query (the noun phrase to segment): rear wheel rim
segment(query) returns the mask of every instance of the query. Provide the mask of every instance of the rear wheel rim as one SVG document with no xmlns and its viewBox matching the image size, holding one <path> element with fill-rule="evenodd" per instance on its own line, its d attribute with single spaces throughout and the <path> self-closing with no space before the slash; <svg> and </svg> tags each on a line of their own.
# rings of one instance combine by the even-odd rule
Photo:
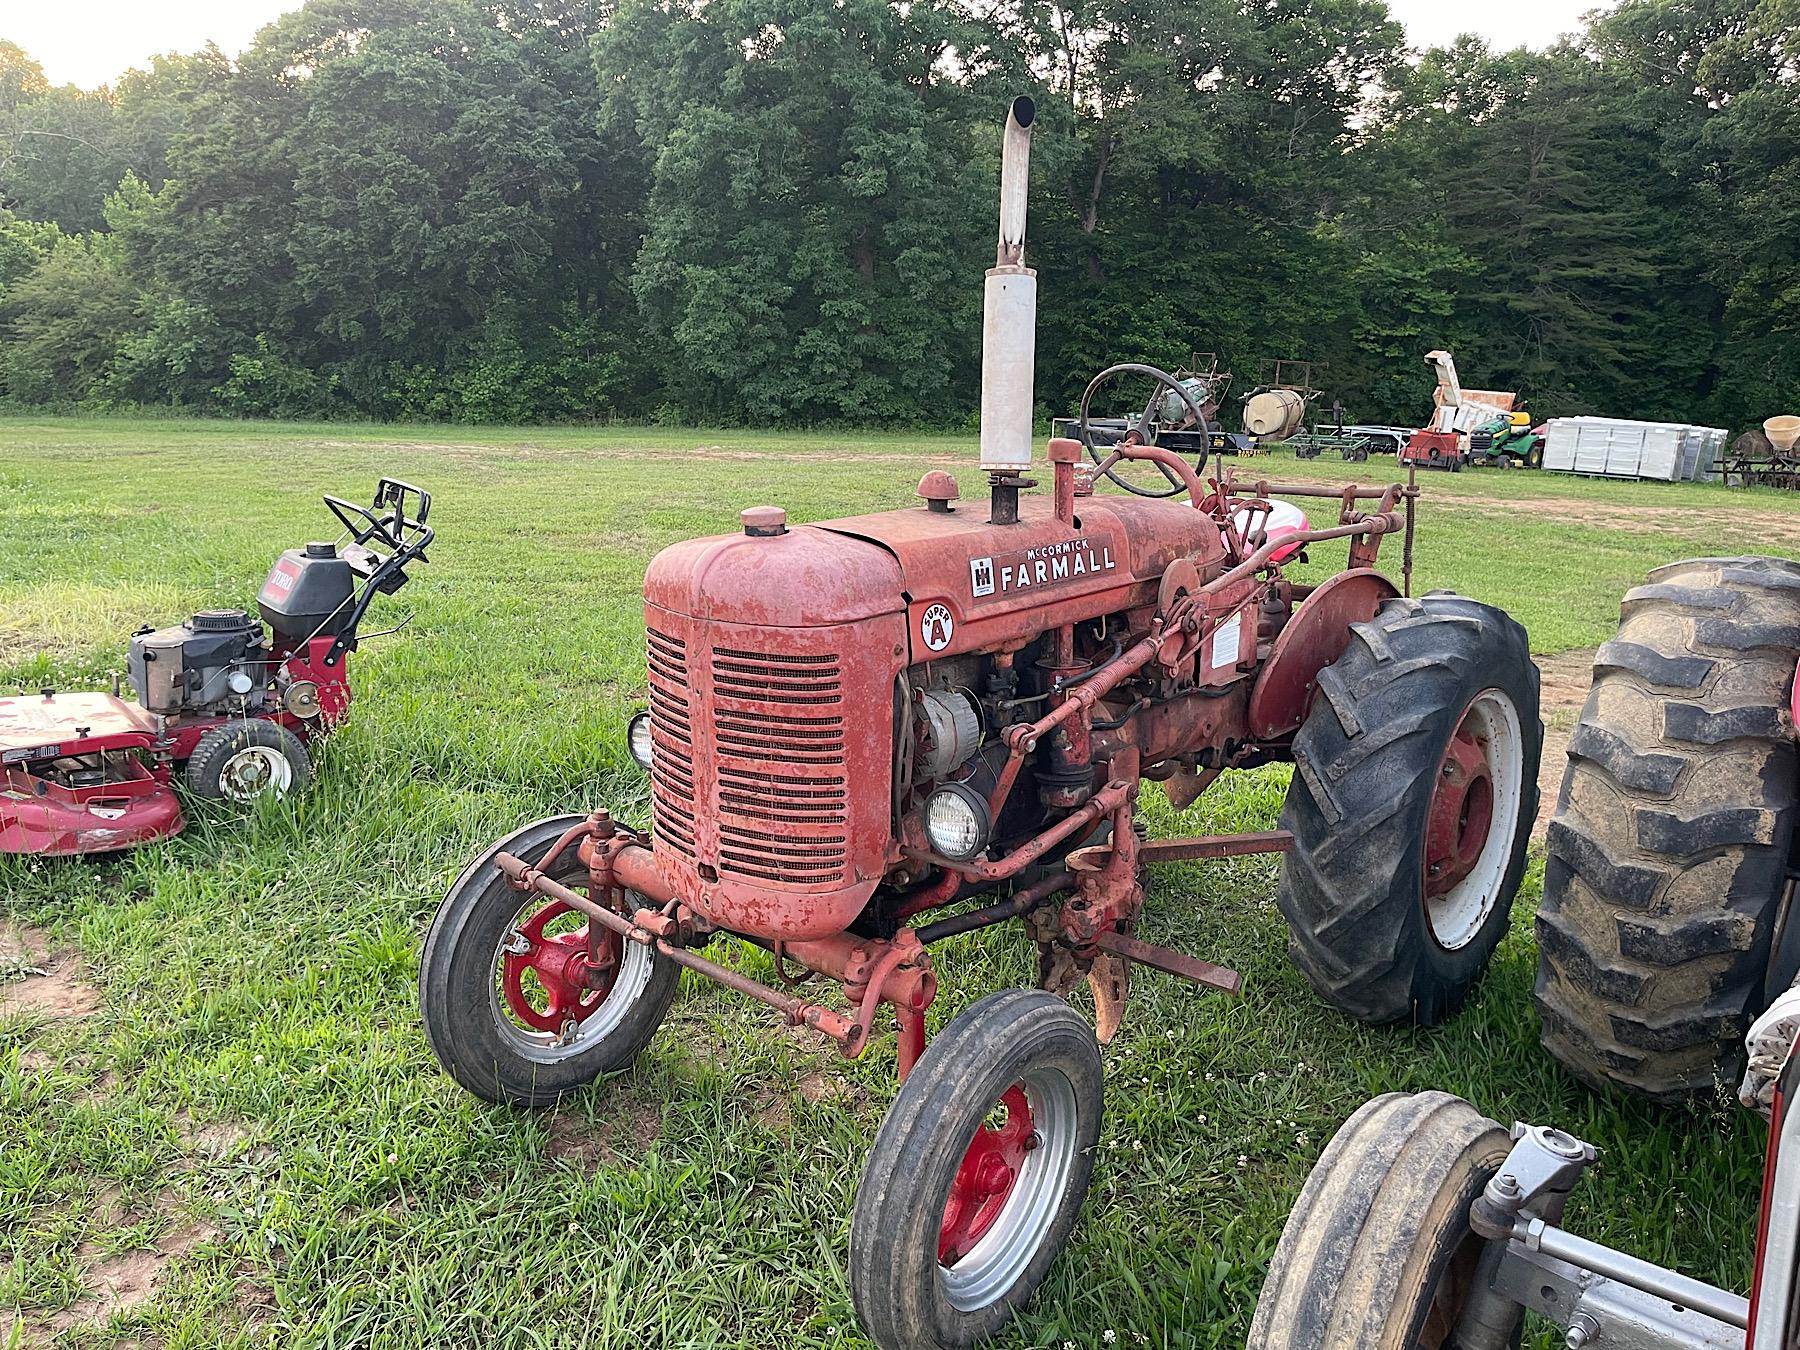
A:
<svg viewBox="0 0 1800 1350">
<path fill-rule="evenodd" d="M 591 1050 L 615 1032 L 648 986 L 654 963 L 649 949 L 605 929 L 594 935 L 591 923 L 574 923 L 580 914 L 561 900 L 545 901 L 535 894 L 527 897 L 505 928 L 495 948 L 489 1010 L 503 1041 L 518 1054 L 539 1063 L 556 1063 Z"/>
<path fill-rule="evenodd" d="M 1041 1248 L 1061 1208 L 1078 1147 L 1078 1108 L 1074 1085 L 1062 1070 L 1048 1066 L 1029 1072 L 1000 1096 L 994 1107 L 1006 1109 L 1004 1123 L 979 1125 L 953 1181 L 939 1231 L 939 1275 L 945 1299 L 960 1312 L 972 1312 L 995 1304 L 1019 1281 Z"/>
<path fill-rule="evenodd" d="M 1445 951 L 1457 951 L 1475 940 L 1500 901 L 1520 819 L 1524 786 L 1524 744 L 1521 720 L 1511 697 L 1498 688 L 1478 692 L 1461 715 L 1437 767 L 1427 817 L 1422 889 L 1428 928 L 1435 943 Z"/>
<path fill-rule="evenodd" d="M 1418 1335 L 1413 1344 L 1413 1350 L 1439 1350 L 1451 1344 L 1469 1294 L 1474 1285 L 1481 1254 L 1485 1246 L 1484 1241 L 1472 1233 L 1467 1235 L 1455 1251 L 1431 1290 L 1430 1301 Z"/>
<path fill-rule="evenodd" d="M 267 793 L 284 794 L 292 784 L 293 768 L 286 756 L 276 749 L 264 746 L 249 746 L 238 750 L 228 757 L 219 770 L 219 783 L 221 794 L 233 802 L 245 802 Z"/>
</svg>

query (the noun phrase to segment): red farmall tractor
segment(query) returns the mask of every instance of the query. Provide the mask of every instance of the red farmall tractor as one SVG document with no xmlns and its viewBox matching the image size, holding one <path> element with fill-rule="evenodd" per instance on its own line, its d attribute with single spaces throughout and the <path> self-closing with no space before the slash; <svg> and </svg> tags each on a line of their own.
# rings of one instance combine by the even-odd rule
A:
<svg viewBox="0 0 1800 1350">
<path fill-rule="evenodd" d="M 1505 928 L 1537 800 L 1538 686 L 1523 630 L 1500 611 L 1446 593 L 1407 598 L 1415 489 L 1210 481 L 1153 438 L 1158 410 L 1190 394 L 1159 370 L 1143 414 L 1087 475 L 1076 440 L 1049 443 L 1050 492 L 1031 494 L 1035 275 L 1022 261 L 1031 101 L 1016 100 L 1004 134 L 999 262 L 986 276 L 981 454 L 990 500 L 971 509 L 944 472 L 926 474 L 916 508 L 795 526 L 773 506 L 744 511 L 739 532 L 677 544 L 655 557 L 644 583 L 650 709 L 630 727 L 632 752 L 650 773 L 653 831 L 640 834 L 604 812 L 539 822 L 497 842 L 455 880 L 422 951 L 421 1010 L 432 1049 L 456 1081 L 485 1099 L 541 1107 L 633 1061 L 664 1018 L 682 968 L 740 991 L 859 1056 L 887 1021 L 897 1028 L 900 1090 L 873 1143 L 854 1208 L 849 1273 L 859 1317 L 883 1347 L 962 1345 L 998 1330 L 1040 1283 L 1070 1232 L 1089 1183 L 1102 1114 L 1102 1062 L 1095 1031 L 1058 996 L 1085 977 L 1093 987 L 1101 1040 L 1117 1028 L 1133 962 L 1231 992 L 1238 975 L 1136 936 L 1149 863 L 1285 853 L 1280 893 L 1297 963 L 1329 1001 L 1367 1022 L 1435 1022 L 1459 1006 Z M 1148 841 L 1136 813 L 1146 780 L 1182 808 L 1224 773 L 1282 760 L 1297 766 L 1279 830 Z M 939 993 L 931 948 L 947 936 L 1022 919 L 1038 949 L 1038 987 L 980 999 L 926 1041 L 926 1017 Z M 1348 546 L 1347 566 L 1318 585 L 1291 580 L 1283 563 L 1334 539 Z M 702 953 L 726 938 L 765 949 L 781 982 L 752 979 Z M 1279 497 L 1325 503 L 1330 523 L 1270 528 Z M 1399 534 L 1401 585 L 1376 569 L 1378 550 Z M 841 986 L 843 1002 L 798 983 L 811 974 Z M 1092 493 L 1094 481 L 1131 485 L 1133 494 Z"/>
<path fill-rule="evenodd" d="M 198 798 L 238 802 L 303 790 L 312 775 L 307 745 L 343 720 L 351 702 L 347 655 L 356 649 L 362 620 L 376 594 L 392 594 L 407 582 L 406 566 L 427 561 L 429 493 L 384 477 L 369 508 L 328 495 L 323 499 L 346 533 L 338 540 L 286 550 L 274 564 L 257 596 L 262 624 L 240 609 L 206 610 L 169 629 L 142 628 L 132 639 L 128 662 L 136 702 L 112 693 L 44 691 L 0 700 L 0 854 L 63 856 L 110 852 L 176 835 L 186 824 L 174 786 L 177 777 Z"/>
</svg>

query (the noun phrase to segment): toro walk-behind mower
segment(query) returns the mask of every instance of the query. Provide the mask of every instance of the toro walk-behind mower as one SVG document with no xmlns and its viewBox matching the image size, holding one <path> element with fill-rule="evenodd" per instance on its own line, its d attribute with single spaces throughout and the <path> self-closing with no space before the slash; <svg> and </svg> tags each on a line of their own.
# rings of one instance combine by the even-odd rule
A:
<svg viewBox="0 0 1800 1350">
<path fill-rule="evenodd" d="M 1593 685 L 1576 729 L 1547 845 L 1537 990 L 1544 1046 L 1581 1079 L 1668 1101 L 1714 1096 L 1741 1074 L 1740 1101 L 1770 1118 L 1760 1215 L 1741 1226 L 1757 1252 L 1749 1300 L 1562 1230 L 1565 1201 L 1596 1150 L 1558 1130 L 1517 1125 L 1509 1132 L 1447 1093 L 1390 1094 L 1364 1105 L 1331 1141 L 1304 1187 L 1276 1252 L 1250 1337 L 1253 1350 L 1359 1350 L 1363 1347 L 1510 1348 L 1528 1309 L 1557 1323 L 1572 1350 L 1794 1350 L 1800 1343 L 1800 930 L 1794 911 L 1800 831 L 1800 562 L 1768 557 L 1690 559 L 1661 568 L 1625 596 L 1618 635 L 1596 653 Z"/>
<path fill-rule="evenodd" d="M 744 993 L 857 1057 L 891 1021 L 902 1085 L 872 1144 L 852 1215 L 848 1281 L 861 1322 L 884 1348 L 964 1345 L 998 1330 L 1039 1286 L 1071 1232 L 1094 1169 L 1103 1105 L 1097 1032 L 1058 996 L 1086 977 L 1103 1040 L 1117 1029 L 1134 964 L 1235 993 L 1240 977 L 1138 935 L 1150 863 L 1283 853 L 1279 899 L 1299 966 L 1327 999 L 1367 1022 L 1438 1022 L 1462 1002 L 1505 928 L 1536 803 L 1539 686 L 1522 628 L 1497 610 L 1447 593 L 1407 598 L 1415 488 L 1283 486 L 1201 473 L 1152 437 L 1166 399 L 1191 397 L 1175 376 L 1141 367 L 1113 369 L 1154 385 L 1135 426 L 1085 466 L 1078 440 L 1050 441 L 1048 494 L 1031 494 L 1035 275 L 1022 263 L 1031 100 L 1017 99 L 1004 130 L 998 263 L 986 276 L 981 443 L 987 502 L 962 505 L 949 473 L 926 473 L 915 508 L 793 526 L 776 506 L 743 511 L 740 532 L 675 544 L 651 561 L 644 585 L 650 709 L 629 727 L 630 750 L 649 773 L 653 830 L 644 834 L 600 811 L 526 825 L 471 861 L 444 897 L 421 954 L 421 1011 L 433 1052 L 459 1084 L 488 1100 L 543 1107 L 634 1061 L 667 1013 L 683 968 Z M 1150 841 L 1139 830 L 1139 794 L 1151 780 L 1181 809 L 1224 773 L 1280 760 L 1296 767 L 1279 830 Z M 932 949 L 947 938 L 1018 919 L 1036 946 L 1038 987 L 980 998 L 926 1040 L 927 1014 L 939 992 Z M 1315 585 L 1286 576 L 1283 562 L 1333 539 L 1348 545 L 1348 566 Z M 1331 524 L 1269 525 L 1279 496 L 1327 503 Z M 758 979 L 705 951 L 732 943 L 765 951 L 776 979 Z M 1401 585 L 1375 569 L 1380 545 L 1402 535 Z"/>
<path fill-rule="evenodd" d="M 174 627 L 140 630 L 131 640 L 127 667 L 137 701 L 123 698 L 116 678 L 112 693 L 41 690 L 37 694 L 0 698 L 0 854 L 69 855 L 110 852 L 173 836 L 186 824 L 175 788 L 177 777 L 195 797 L 236 802 L 301 791 L 312 777 L 307 745 L 346 718 L 351 700 L 347 655 L 358 647 L 360 625 L 375 594 L 392 594 L 407 582 L 407 566 L 428 561 L 430 494 L 395 479 L 380 479 L 371 509 L 328 495 L 323 500 L 346 531 L 337 542 L 316 542 L 282 552 L 257 595 L 262 624 L 240 609 L 205 610 Z"/>
</svg>

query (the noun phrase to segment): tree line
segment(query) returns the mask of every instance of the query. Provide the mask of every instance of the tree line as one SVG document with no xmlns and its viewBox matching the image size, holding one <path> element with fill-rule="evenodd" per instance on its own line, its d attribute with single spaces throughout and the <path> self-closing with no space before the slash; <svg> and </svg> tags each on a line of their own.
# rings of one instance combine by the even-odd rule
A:
<svg viewBox="0 0 1800 1350">
<path fill-rule="evenodd" d="M 1178 366 L 1215 351 L 1247 391 L 1280 358 L 1315 360 L 1315 380 L 1356 419 L 1419 424 L 1429 407 L 1428 348 L 1451 348 L 1468 385 L 1522 390 L 1538 416 L 1583 412 L 1744 425 L 1790 408 L 1800 387 L 1800 0 L 1624 0 L 1552 50 L 1497 52 L 1472 39 L 1415 54 L 1381 0 L 708 0 L 308 0 L 231 60 L 215 48 L 161 57 L 98 91 L 51 86 L 27 51 L 0 40 L 0 398 L 13 405 L 71 408 L 173 407 L 218 414 L 517 422 L 619 416 L 705 423 L 961 426 L 978 404 L 980 276 L 992 260 L 999 123 L 1014 92 L 1037 98 L 1028 261 L 1040 271 L 1039 403 L 1046 416 L 1071 410 L 1090 374 L 1118 359 Z"/>
</svg>

